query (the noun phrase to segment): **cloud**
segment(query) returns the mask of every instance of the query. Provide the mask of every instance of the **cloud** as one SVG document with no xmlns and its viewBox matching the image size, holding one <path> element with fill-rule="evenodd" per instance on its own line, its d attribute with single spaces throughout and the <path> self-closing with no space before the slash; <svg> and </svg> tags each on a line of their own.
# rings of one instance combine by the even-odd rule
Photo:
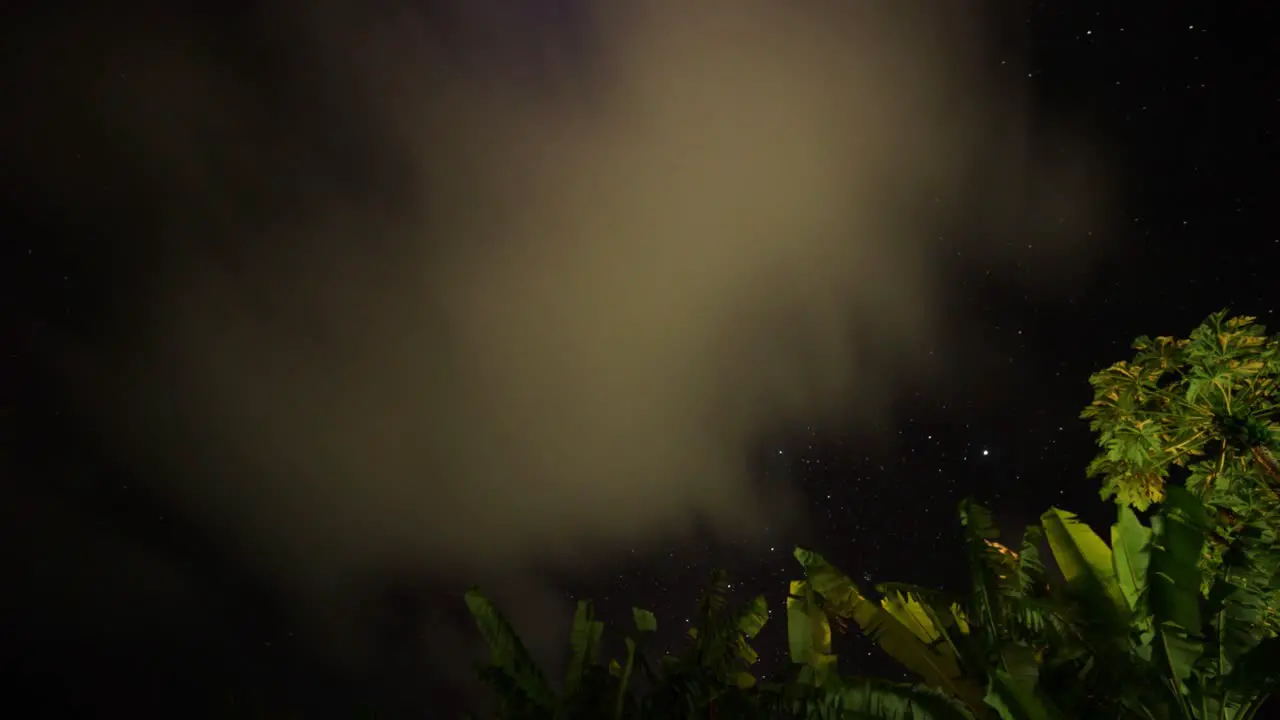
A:
<svg viewBox="0 0 1280 720">
<path fill-rule="evenodd" d="M 1031 133 L 1022 97 L 995 79 L 985 16 L 929 3 L 859 4 L 657 1 L 591 5 L 572 55 L 537 17 L 458 16 L 461 50 L 442 44 L 418 16 L 328 11 L 305 23 L 267 15 L 259 39 L 288 58 L 280 96 L 243 79 L 189 30 L 150 34 L 119 49 L 94 98 L 145 171 L 155 210 L 157 267 L 127 351 L 112 358 L 113 382 L 94 389 L 105 427 L 124 449 L 167 467 L 168 491 L 272 565 L 308 578 L 339 577 L 387 565 L 494 571 L 544 562 L 581 563 L 614 551 L 679 539 L 701 518 L 725 536 L 748 537 L 797 509 L 791 490 L 753 480 L 746 451 L 759 435 L 793 420 L 884 417 L 900 393 L 932 374 L 955 339 L 949 271 L 959 254 L 997 272 L 1040 268 L 1043 283 L 1089 259 L 1079 229 L 1098 208 L 1094 156 L 1066 130 L 1050 139 Z"/>
</svg>

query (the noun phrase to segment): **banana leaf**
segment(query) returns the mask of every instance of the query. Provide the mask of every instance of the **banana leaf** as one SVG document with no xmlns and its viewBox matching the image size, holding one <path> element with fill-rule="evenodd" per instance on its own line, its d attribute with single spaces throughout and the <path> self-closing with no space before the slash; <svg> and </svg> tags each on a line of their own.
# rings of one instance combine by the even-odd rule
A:
<svg viewBox="0 0 1280 720">
<path fill-rule="evenodd" d="M 471 588 L 465 595 L 466 605 L 491 651 L 491 666 L 511 681 L 511 687 L 518 691 L 534 706 L 550 711 L 555 705 L 555 695 L 541 671 L 507 620 L 491 601 L 476 588 Z"/>
<path fill-rule="evenodd" d="M 829 564 L 822 556 L 803 548 L 797 548 L 794 555 L 804 568 L 811 587 L 823 599 L 826 610 L 838 617 L 855 622 L 863 632 L 898 662 L 921 677 L 928 684 L 940 688 L 980 712 L 983 705 L 983 693 L 980 687 L 962 672 L 959 659 L 948 647 L 925 644 L 909 628 L 878 604 L 867 599 L 852 581 Z"/>
</svg>

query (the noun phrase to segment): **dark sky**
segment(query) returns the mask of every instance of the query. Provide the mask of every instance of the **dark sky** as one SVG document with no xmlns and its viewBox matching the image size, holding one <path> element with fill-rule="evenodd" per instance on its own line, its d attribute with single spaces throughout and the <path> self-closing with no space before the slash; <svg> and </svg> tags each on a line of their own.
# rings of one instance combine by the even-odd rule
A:
<svg viewBox="0 0 1280 720">
<path fill-rule="evenodd" d="M 241 9 L 236 3 L 204 16 L 148 8 L 35 16 L 4 9 L 6 84 L 3 259 L 5 433 L 0 652 L 30 707 L 86 713 L 170 711 L 190 716 L 411 716 L 464 703 L 476 650 L 460 595 L 473 582 L 492 590 L 544 661 L 554 663 L 575 597 L 593 597 L 611 627 L 625 627 L 631 605 L 655 611 L 664 643 L 675 643 L 711 569 L 727 568 L 742 599 L 762 592 L 781 609 L 797 542 L 817 549 L 855 578 L 962 587 L 953 508 L 966 495 L 988 504 L 1011 534 L 1055 504 L 1103 525 L 1111 513 L 1083 473 L 1094 444 L 1078 413 L 1089 400 L 1088 373 L 1125 357 L 1135 335 L 1183 334 L 1222 306 L 1273 323 L 1280 226 L 1263 205 L 1276 185 L 1277 64 L 1244 17 L 1205 3 L 1016 3 L 1017 9 L 939 18 L 936 2 L 858 16 L 815 2 L 811 14 L 763 10 L 767 3 L 653 3 L 649 14 L 587 12 L 598 5 L 561 0 L 529 4 L 376 3 L 364 10 Z M 845 672 L 898 677 L 880 653 L 847 638 L 840 659 Z M 786 627 L 780 613 L 757 643 L 767 670 L 784 656 Z"/>
</svg>

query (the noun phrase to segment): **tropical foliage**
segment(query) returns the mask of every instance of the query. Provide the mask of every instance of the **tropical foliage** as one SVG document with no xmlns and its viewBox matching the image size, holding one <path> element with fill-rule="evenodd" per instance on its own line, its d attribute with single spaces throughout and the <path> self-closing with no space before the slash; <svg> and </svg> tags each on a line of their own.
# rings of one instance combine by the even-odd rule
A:
<svg viewBox="0 0 1280 720">
<path fill-rule="evenodd" d="M 972 578 L 970 593 L 955 599 L 933 590 L 899 583 L 879 585 L 874 599 L 820 556 L 802 548 L 795 551 L 808 580 L 792 584 L 793 603 L 819 615 L 856 626 L 898 662 L 921 678 L 924 684 L 940 690 L 964 706 L 967 717 L 1041 717 L 1053 707 L 1041 686 L 1040 674 L 1054 671 L 1043 663 L 1053 643 L 1066 648 L 1063 633 L 1069 630 L 1069 623 L 1051 603 L 1052 589 L 1039 558 L 1040 527 L 1031 527 L 1024 533 L 1021 552 L 1013 552 L 998 542 L 998 531 L 985 508 L 968 501 L 959 507 Z M 802 661 L 796 650 L 793 630 L 793 660 Z"/>
<path fill-rule="evenodd" d="M 878 608 L 853 583 L 806 550 L 796 552 L 815 587 L 825 587 L 826 613 L 850 618 L 896 660 L 964 704 L 973 717 L 1032 718 L 1132 717 L 1137 718 L 1243 718 L 1255 711 L 1270 691 L 1263 680 L 1277 647 L 1257 623 L 1258 599 L 1241 584 L 1220 586 L 1208 599 L 1200 595 L 1202 577 L 1198 562 L 1207 529 L 1205 508 L 1185 489 L 1176 489 L 1149 529 L 1126 507 L 1112 531 L 1112 547 L 1069 512 L 1053 508 L 1042 516 L 1041 525 L 1027 529 L 1019 552 L 1003 547 L 986 511 L 970 502 L 960 506 L 973 579 L 969 596 L 951 601 L 929 590 L 901 585 L 881 585 Z M 1264 588 L 1274 581 L 1274 554 L 1240 554 L 1240 573 Z M 1059 572 L 1049 575 L 1039 560 L 1039 540 L 1043 532 Z"/>
<path fill-rule="evenodd" d="M 1280 342 L 1246 317 L 1228 318 L 1225 311 L 1211 316 L 1186 339 L 1138 338 L 1135 357 L 1091 376 L 1096 398 L 1084 413 L 1104 450 L 1088 469 L 1103 480 L 1102 497 L 1116 499 L 1118 516 L 1105 540 L 1071 513 L 1054 507 L 1006 547 L 988 509 L 970 500 L 960 504 L 959 517 L 971 581 L 957 596 L 920 586 L 889 582 L 864 590 L 817 553 L 800 547 L 794 552 L 804 576 L 790 583 L 786 611 L 790 665 L 771 678 L 757 678 L 752 644 L 770 617 L 763 596 L 731 609 L 722 572 L 713 575 L 683 649 L 651 663 L 647 641 L 658 627 L 654 614 L 635 608 L 623 658 L 599 663 L 604 628 L 589 602 L 578 603 L 563 683 L 551 685 L 499 611 L 476 589 L 466 594 L 469 607 L 493 654 L 480 673 L 498 697 L 498 717 L 513 720 L 757 718 L 948 720 L 1052 720 L 1094 717 L 1141 720 L 1252 720 L 1280 685 L 1280 649 L 1276 613 L 1280 591 L 1280 467 L 1277 463 L 1276 381 L 1280 378 Z M 861 632 L 917 678 L 913 685 L 840 675 L 832 635 L 843 630 Z"/>
<path fill-rule="evenodd" d="M 688 645 L 681 653 L 664 656 L 655 668 L 644 653 L 646 637 L 657 629 L 657 619 L 647 610 L 633 608 L 635 633 L 624 638 L 626 655 L 605 665 L 599 664 L 603 624 L 595 619 L 591 601 L 579 601 L 570 634 L 568 663 L 560 693 L 549 683 L 503 615 L 484 595 L 474 588 L 466 594 L 467 605 L 491 651 L 491 662 L 480 670 L 481 678 L 493 689 L 499 700 L 499 717 L 516 719 L 627 718 L 660 718 L 706 717 L 712 708 L 727 708 L 731 717 L 750 717 L 759 704 L 750 701 L 748 692 L 757 682 L 748 670 L 758 659 L 749 642 L 768 621 L 767 603 L 761 595 L 742 607 L 730 610 L 726 592 L 726 574 L 717 571 L 698 605 L 697 622 L 688 629 Z M 641 696 L 631 691 L 637 674 L 648 686 L 649 692 Z"/>
<path fill-rule="evenodd" d="M 1121 506 L 1108 543 L 1070 512 L 1052 508 L 1023 533 L 1017 552 L 1003 545 L 988 510 L 968 500 L 959 507 L 972 580 L 968 594 L 955 598 L 921 587 L 889 582 L 866 592 L 814 551 L 798 548 L 795 553 L 805 577 L 791 583 L 787 606 L 787 632 L 792 669 L 760 682 L 748 671 L 757 658 L 749 643 L 769 618 L 763 597 L 731 611 L 723 591 L 725 577 L 718 573 L 704 597 L 687 648 L 651 667 L 643 650 L 643 636 L 657 628 L 653 614 L 635 609 L 636 636 L 626 637 L 626 657 L 605 667 L 596 663 L 602 630 L 588 602 L 580 602 L 571 634 L 568 668 L 560 694 L 548 684 L 501 615 L 477 590 L 467 594 L 468 604 L 494 655 L 482 674 L 501 698 L 501 718 L 960 718 L 1014 720 L 1103 717 L 1144 719 L 1249 720 L 1280 685 L 1280 640 L 1261 623 L 1267 597 L 1280 581 L 1280 552 L 1257 535 L 1240 534 L 1225 554 L 1224 568 L 1206 582 L 1200 559 L 1210 536 L 1210 513 L 1190 490 L 1172 486 L 1157 514 L 1145 525 L 1131 509 Z M 856 627 L 919 679 L 914 686 L 839 675 L 832 630 Z M 631 681 L 638 669 L 649 691 L 640 695 Z M 1047 545 L 1057 572 L 1047 571 L 1040 550 Z"/>
<path fill-rule="evenodd" d="M 1088 474 L 1102 479 L 1101 496 L 1141 511 L 1162 500 L 1170 483 L 1187 487 L 1212 508 L 1210 541 L 1203 561 L 1211 573 L 1224 565 L 1226 553 L 1241 536 L 1256 544 L 1273 542 L 1280 530 L 1280 464 L 1275 457 L 1280 446 L 1280 426 L 1276 418 L 1280 403 L 1280 338 L 1266 335 L 1265 328 L 1246 316 L 1230 317 L 1226 310 L 1211 315 L 1185 339 L 1138 337 L 1132 345 L 1138 354 L 1089 377 L 1095 397 L 1082 414 L 1097 434 L 1102 451 L 1089 466 Z M 1280 596 L 1268 602 L 1274 613 L 1266 621 L 1276 630 L 1274 610 L 1280 603 Z"/>
</svg>

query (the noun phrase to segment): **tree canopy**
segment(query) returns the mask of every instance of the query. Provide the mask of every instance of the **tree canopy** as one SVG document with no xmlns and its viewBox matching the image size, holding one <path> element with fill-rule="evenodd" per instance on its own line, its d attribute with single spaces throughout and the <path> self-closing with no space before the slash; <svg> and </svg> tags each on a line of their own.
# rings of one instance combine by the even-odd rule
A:
<svg viewBox="0 0 1280 720">
<path fill-rule="evenodd" d="M 1179 482 L 1222 509 L 1243 513 L 1265 513 L 1276 519 L 1280 473 L 1275 456 L 1280 427 L 1277 423 L 1277 382 L 1280 378 L 1280 338 L 1266 336 L 1264 327 L 1247 316 L 1230 317 L 1225 309 L 1210 316 L 1186 338 L 1140 336 L 1133 342 L 1134 358 L 1114 364 L 1088 378 L 1095 396 L 1082 414 L 1096 433 L 1103 452 L 1088 465 L 1089 476 L 1102 478 L 1102 496 L 1142 511 L 1163 499 L 1168 481 Z"/>
<path fill-rule="evenodd" d="M 1081 415 L 1095 432 L 1102 452 L 1088 465 L 1088 476 L 1102 479 L 1101 497 L 1143 511 L 1166 497 L 1170 483 L 1186 487 L 1213 510 L 1210 539 L 1203 561 L 1210 571 L 1227 563 L 1226 553 L 1241 543 L 1272 544 L 1280 533 L 1280 466 L 1276 459 L 1280 443 L 1280 426 L 1276 418 L 1280 402 L 1280 340 L 1249 316 L 1230 317 L 1228 309 L 1212 314 L 1185 338 L 1140 336 L 1133 342 L 1134 358 L 1116 363 L 1088 378 L 1095 396 Z M 1267 622 L 1273 630 L 1278 626 L 1275 612 L 1280 596 L 1273 592 Z"/>
</svg>

